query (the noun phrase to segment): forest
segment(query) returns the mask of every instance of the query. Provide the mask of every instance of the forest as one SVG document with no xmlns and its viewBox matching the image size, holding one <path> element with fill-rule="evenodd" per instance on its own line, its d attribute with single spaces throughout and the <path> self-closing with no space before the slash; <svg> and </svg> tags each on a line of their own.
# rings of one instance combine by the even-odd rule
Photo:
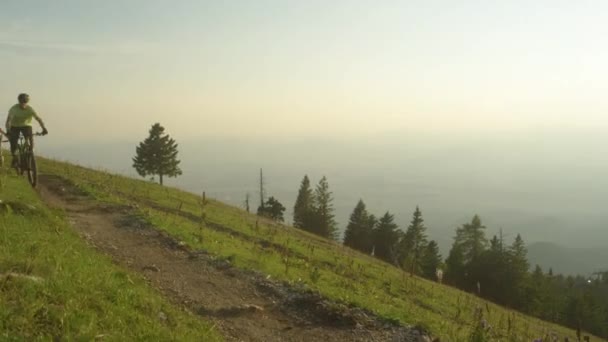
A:
<svg viewBox="0 0 608 342">
<path fill-rule="evenodd" d="M 403 229 L 396 224 L 394 215 L 388 211 L 378 216 L 369 212 L 361 198 L 351 213 L 342 241 L 345 246 L 373 256 L 398 267 L 411 275 L 439 281 L 502 305 L 542 319 L 601 336 L 608 336 L 608 270 L 594 273 L 593 277 L 575 276 L 565 276 L 529 263 L 524 238 L 519 234 L 511 241 L 506 241 L 501 234 L 490 237 L 486 236 L 486 227 L 478 215 L 474 215 L 471 220 L 455 228 L 452 246 L 447 257 L 441 256 L 436 241 L 429 240 L 421 208 L 415 207 L 409 225 Z M 333 197 L 326 177 L 322 178 L 313 190 L 309 176 L 303 176 L 293 210 L 293 223 L 295 227 L 331 239 L 340 240 L 332 204 Z M 257 210 L 259 214 L 282 220 L 284 207 L 277 205 L 279 214 L 266 212 L 263 205 Z M 260 177 L 260 193 L 264 194 L 264 182 Z M 270 198 L 272 203 L 279 202 L 274 198 Z"/>
</svg>

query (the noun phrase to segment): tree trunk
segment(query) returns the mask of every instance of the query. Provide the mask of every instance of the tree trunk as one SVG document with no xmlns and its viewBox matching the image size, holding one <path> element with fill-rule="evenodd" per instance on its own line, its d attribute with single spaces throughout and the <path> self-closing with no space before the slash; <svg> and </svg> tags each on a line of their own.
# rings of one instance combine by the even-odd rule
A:
<svg viewBox="0 0 608 342">
<path fill-rule="evenodd" d="M 163 175 L 161 174 L 159 174 L 159 177 L 160 185 L 163 185 Z"/>
<path fill-rule="evenodd" d="M 410 276 L 413 277 L 415 273 L 415 269 L 417 265 L 418 256 L 415 252 L 413 261 L 412 263 L 410 272 Z"/>
</svg>

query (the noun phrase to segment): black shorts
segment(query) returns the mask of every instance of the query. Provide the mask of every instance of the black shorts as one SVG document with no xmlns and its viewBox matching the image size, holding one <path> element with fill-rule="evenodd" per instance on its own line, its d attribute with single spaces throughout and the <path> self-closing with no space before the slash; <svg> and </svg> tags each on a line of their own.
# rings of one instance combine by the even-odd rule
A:
<svg viewBox="0 0 608 342">
<path fill-rule="evenodd" d="M 27 137 L 31 137 L 33 135 L 33 131 L 32 126 L 25 126 L 23 127 L 11 127 L 9 134 L 12 138 L 14 136 L 17 140 L 18 138 L 20 133 L 22 133 L 27 139 Z"/>
<path fill-rule="evenodd" d="M 11 146 L 11 150 L 15 149 L 17 145 L 20 133 L 26 138 L 32 137 L 33 135 L 33 130 L 31 126 L 26 126 L 24 127 L 11 127 L 9 132 L 8 132 L 10 144 Z"/>
</svg>

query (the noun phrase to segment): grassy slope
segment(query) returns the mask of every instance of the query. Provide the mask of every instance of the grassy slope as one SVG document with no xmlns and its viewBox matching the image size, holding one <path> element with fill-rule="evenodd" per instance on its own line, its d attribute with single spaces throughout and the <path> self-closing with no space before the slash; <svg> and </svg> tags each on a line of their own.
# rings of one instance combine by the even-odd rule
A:
<svg viewBox="0 0 608 342">
<path fill-rule="evenodd" d="M 53 161 L 42 161 L 42 170 L 69 178 L 79 187 L 101 200 L 116 203 L 129 204 L 137 207 L 146 219 L 196 249 L 204 249 L 220 257 L 229 258 L 239 267 L 262 271 L 273 277 L 296 283 L 303 283 L 331 298 L 367 308 L 382 316 L 408 324 L 420 324 L 430 329 L 433 333 L 451 341 L 467 340 L 476 321 L 475 316 L 476 308 L 482 308 L 485 317 L 492 326 L 492 336 L 499 340 L 528 341 L 540 337 L 549 332 L 555 332 L 560 336 L 574 338 L 575 332 L 569 329 L 532 318 L 479 299 L 467 293 L 418 278 L 406 276 L 397 268 L 365 255 L 299 230 L 262 220 L 241 210 L 212 200 L 205 206 L 206 224 L 202 224 L 192 219 L 201 216 L 200 196 L 170 188 L 164 188 L 154 184 Z M 217 224 L 231 230 L 217 229 Z"/>
<path fill-rule="evenodd" d="M 43 205 L 25 179 L 6 174 L 6 170 L 0 170 L 0 199 L 4 202 L 0 207 L 0 340 L 49 340 L 57 338 L 68 340 L 93 340 L 97 337 L 110 341 L 139 340 L 221 340 L 209 326 L 193 315 L 175 308 L 164 300 L 161 295 L 146 285 L 144 279 L 112 264 L 110 260 L 94 251 L 68 225 L 60 212 L 51 211 Z M 168 319 L 161 321 L 159 312 L 164 313 Z M 28 203 L 32 208 L 23 205 Z M 15 276 L 6 277 L 10 273 Z"/>
</svg>

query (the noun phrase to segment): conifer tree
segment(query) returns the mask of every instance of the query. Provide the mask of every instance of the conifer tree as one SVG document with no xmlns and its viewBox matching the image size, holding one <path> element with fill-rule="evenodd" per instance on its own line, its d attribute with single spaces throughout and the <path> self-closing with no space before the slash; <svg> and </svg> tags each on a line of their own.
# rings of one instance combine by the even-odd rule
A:
<svg viewBox="0 0 608 342">
<path fill-rule="evenodd" d="M 421 268 L 421 275 L 426 278 L 432 280 L 436 280 L 436 271 L 440 266 L 442 262 L 441 256 L 439 253 L 439 248 L 437 243 L 432 239 L 426 246 L 423 253 L 420 264 Z"/>
<path fill-rule="evenodd" d="M 373 221 L 368 213 L 364 202 L 360 199 L 352 213 L 344 234 L 344 245 L 348 246 L 354 249 L 367 253 L 371 251 L 372 239 Z"/>
<path fill-rule="evenodd" d="M 426 228 L 423 221 L 422 214 L 418 206 L 417 206 L 410 224 L 400 244 L 401 260 L 403 266 L 409 269 L 411 275 L 420 273 L 421 269 L 421 260 L 427 244 Z"/>
<path fill-rule="evenodd" d="M 490 248 L 482 253 L 479 257 L 472 261 L 467 267 L 468 274 L 473 282 L 478 282 L 483 285 L 484 290 L 481 295 L 500 304 L 506 304 L 506 276 L 505 272 L 507 265 L 506 256 L 503 250 L 501 241 L 495 235 L 490 242 Z M 474 285 L 469 282 L 469 286 Z"/>
<path fill-rule="evenodd" d="M 483 226 L 478 215 L 475 215 L 470 223 L 463 224 L 462 226 L 457 228 L 452 249 L 457 247 L 458 255 L 454 255 L 462 258 L 462 260 L 451 260 L 449 262 L 462 261 L 464 268 L 459 272 L 463 273 L 458 275 L 452 273 L 450 276 L 455 276 L 460 286 L 467 290 L 473 290 L 480 281 L 480 272 L 482 260 L 480 260 L 481 255 L 485 252 L 487 241 L 485 234 L 485 226 Z"/>
<path fill-rule="evenodd" d="M 179 167 L 180 162 L 177 158 L 178 152 L 178 145 L 175 140 L 165 133 L 165 128 L 156 122 L 149 131 L 149 136 L 136 147 L 136 155 L 132 158 L 133 166 L 139 175 L 143 177 L 150 175 L 158 175 L 160 184 L 163 185 L 163 180 L 165 176 L 170 177 L 177 177 L 183 173 Z"/>
<path fill-rule="evenodd" d="M 305 175 L 301 183 L 297 198 L 295 202 L 293 216 L 293 226 L 302 229 L 308 230 L 312 230 L 311 223 L 313 212 L 314 196 L 310 185 L 310 181 L 307 175 Z"/>
<path fill-rule="evenodd" d="M 504 271 L 508 274 L 506 287 L 508 288 L 508 300 L 507 304 L 511 305 L 519 309 L 523 309 L 527 304 L 525 299 L 526 287 L 528 283 L 529 269 L 529 263 L 527 259 L 527 250 L 524 241 L 520 234 L 518 234 L 513 243 L 509 248 L 507 252 L 508 265 Z"/>
<path fill-rule="evenodd" d="M 276 199 L 271 195 L 264 204 L 258 208 L 258 215 L 267 217 L 277 221 L 284 222 L 284 215 L 285 207 Z"/>
<path fill-rule="evenodd" d="M 334 217 L 334 213 L 332 192 L 329 189 L 329 185 L 325 176 L 323 176 L 316 187 L 314 195 L 313 210 L 313 219 L 311 225 L 311 231 L 321 236 L 333 239 L 337 239 L 337 232 L 336 223 Z"/>
<path fill-rule="evenodd" d="M 378 219 L 375 215 L 371 214 L 369 214 L 368 220 L 369 240 L 369 247 L 367 251 L 365 252 L 370 252 L 374 251 L 375 247 L 375 229 L 377 226 L 379 220 Z"/>
<path fill-rule="evenodd" d="M 543 314 L 543 303 L 549 302 L 548 301 L 547 297 L 549 290 L 545 276 L 542 269 L 539 265 L 536 265 L 534 270 L 530 278 L 530 288 L 527 296 L 529 300 L 526 306 L 526 311 L 537 317 L 541 317 L 544 319 L 548 319 Z"/>
<path fill-rule="evenodd" d="M 374 230 L 374 236 L 375 256 L 383 260 L 391 263 L 395 263 L 395 249 L 398 236 L 398 226 L 394 222 L 394 216 L 387 211 L 378 221 Z"/>
<path fill-rule="evenodd" d="M 245 208 L 248 213 L 250 212 L 250 195 L 247 191 L 245 198 L 244 204 Z"/>
<path fill-rule="evenodd" d="M 492 239 L 490 241 L 490 250 L 495 252 L 497 253 L 501 253 L 503 252 L 502 243 L 495 234 Z"/>
<path fill-rule="evenodd" d="M 522 273 L 528 272 L 529 268 L 529 263 L 527 259 L 527 249 L 523 240 L 524 239 L 518 233 L 513 243 L 509 249 L 509 257 L 510 255 L 512 265 L 516 267 L 519 272 Z"/>
<path fill-rule="evenodd" d="M 263 174 L 263 169 L 260 169 L 259 180 L 259 187 L 260 203 L 258 208 L 258 212 L 264 212 L 265 200 L 266 191 L 265 188 L 265 180 Z"/>
<path fill-rule="evenodd" d="M 448 257 L 446 260 L 446 268 L 444 276 L 445 276 L 446 283 L 460 288 L 464 288 L 466 279 L 466 271 L 465 258 L 462 246 L 454 241 Z"/>
<path fill-rule="evenodd" d="M 455 242 L 461 246 L 465 262 L 467 264 L 478 258 L 485 249 L 487 244 L 487 240 L 485 236 L 485 227 L 482 223 L 478 215 L 475 215 L 470 223 L 464 224 L 461 227 L 457 228 Z"/>
</svg>

